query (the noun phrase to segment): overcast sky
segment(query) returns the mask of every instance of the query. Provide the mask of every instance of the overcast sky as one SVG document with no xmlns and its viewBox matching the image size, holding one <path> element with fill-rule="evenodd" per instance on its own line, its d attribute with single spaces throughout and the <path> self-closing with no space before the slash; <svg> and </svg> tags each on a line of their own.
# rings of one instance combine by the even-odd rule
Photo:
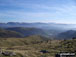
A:
<svg viewBox="0 0 76 57">
<path fill-rule="evenodd" d="M 63 23 L 76 24 L 76 0 L 0 0 L 0 22 L 43 22 L 48 23 L 48 22 Z"/>
</svg>

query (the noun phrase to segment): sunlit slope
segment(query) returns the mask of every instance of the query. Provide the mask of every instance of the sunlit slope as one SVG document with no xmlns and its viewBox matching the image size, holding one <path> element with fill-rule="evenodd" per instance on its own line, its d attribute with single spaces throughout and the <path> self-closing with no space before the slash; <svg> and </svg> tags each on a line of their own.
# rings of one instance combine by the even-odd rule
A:
<svg viewBox="0 0 76 57">
<path fill-rule="evenodd" d="M 24 38 L 0 38 L 0 46 L 7 46 L 5 47 L 12 46 L 22 46 L 27 45 L 36 44 L 46 40 L 47 39 L 43 37 L 38 35 L 34 35 Z"/>
</svg>

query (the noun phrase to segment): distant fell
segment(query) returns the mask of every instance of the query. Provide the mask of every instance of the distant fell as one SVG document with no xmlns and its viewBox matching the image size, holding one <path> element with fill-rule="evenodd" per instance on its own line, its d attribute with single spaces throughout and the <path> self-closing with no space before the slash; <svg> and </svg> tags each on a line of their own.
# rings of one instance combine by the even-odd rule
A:
<svg viewBox="0 0 76 57">
<path fill-rule="evenodd" d="M 14 37 L 18 38 L 23 37 L 23 35 L 17 32 L 13 31 L 11 31 L 3 29 L 0 28 L 0 38 L 5 38 Z"/>
</svg>

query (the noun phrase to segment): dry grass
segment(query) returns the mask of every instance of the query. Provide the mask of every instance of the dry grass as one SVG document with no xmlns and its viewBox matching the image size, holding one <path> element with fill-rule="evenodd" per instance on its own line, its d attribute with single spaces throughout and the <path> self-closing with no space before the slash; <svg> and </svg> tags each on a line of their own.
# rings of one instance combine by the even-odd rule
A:
<svg viewBox="0 0 76 57">
<path fill-rule="evenodd" d="M 0 41 L 0 47 L 4 50 L 11 51 L 22 54 L 23 56 L 28 57 L 42 57 L 40 56 L 51 57 L 49 56 L 54 57 L 54 54 L 59 51 L 52 49 L 56 47 L 55 46 L 59 45 L 59 42 L 61 41 L 55 40 L 51 40 L 47 41 L 43 40 L 38 36 L 29 36 L 31 37 L 23 38 L 10 38 L 4 39 L 0 39 L 1 43 Z M 39 51 L 41 50 L 47 50 L 51 53 L 48 53 L 44 54 Z"/>
</svg>

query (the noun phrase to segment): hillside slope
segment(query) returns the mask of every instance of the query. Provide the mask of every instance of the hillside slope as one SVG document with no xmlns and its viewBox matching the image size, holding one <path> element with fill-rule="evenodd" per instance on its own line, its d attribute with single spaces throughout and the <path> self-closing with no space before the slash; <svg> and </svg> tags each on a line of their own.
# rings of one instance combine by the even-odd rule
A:
<svg viewBox="0 0 76 57">
<path fill-rule="evenodd" d="M 27 28 L 19 27 L 15 27 L 13 28 L 7 28 L 7 30 L 14 31 L 15 31 L 22 34 L 26 37 L 26 36 L 35 35 L 48 36 L 50 36 L 47 34 L 49 33 L 41 29 L 35 28 Z"/>
<path fill-rule="evenodd" d="M 23 37 L 23 35 L 17 32 L 13 31 L 11 31 L 3 29 L 0 28 L 0 38 L 4 38 L 13 37 Z"/>
<path fill-rule="evenodd" d="M 0 38 L 0 47 L 4 46 L 2 47 L 6 46 L 4 47 L 13 46 L 22 46 L 26 45 L 37 44 L 43 41 L 48 40 L 46 38 L 38 35 L 33 35 L 28 37 L 22 38 Z"/>
<path fill-rule="evenodd" d="M 57 35 L 57 39 L 73 39 L 71 38 L 76 37 L 76 30 L 68 30 L 70 31 L 63 32 Z"/>
<path fill-rule="evenodd" d="M 64 40 L 60 42 L 61 44 L 57 47 L 56 48 L 60 50 L 62 52 L 76 52 L 76 39 L 73 39 L 69 40 Z"/>
</svg>

